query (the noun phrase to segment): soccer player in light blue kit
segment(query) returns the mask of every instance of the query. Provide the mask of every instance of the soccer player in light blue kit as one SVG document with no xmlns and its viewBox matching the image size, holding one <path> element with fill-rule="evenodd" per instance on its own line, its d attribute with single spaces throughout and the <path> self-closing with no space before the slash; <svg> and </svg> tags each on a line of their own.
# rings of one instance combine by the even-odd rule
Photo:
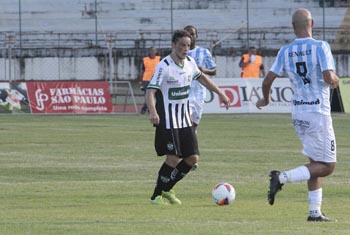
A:
<svg viewBox="0 0 350 235">
<path fill-rule="evenodd" d="M 196 46 L 196 41 L 198 37 L 198 33 L 196 27 L 189 25 L 184 28 L 191 36 L 191 46 L 188 55 L 195 59 L 197 65 L 201 72 L 206 73 L 204 74 L 212 76 L 216 75 L 216 65 L 209 50 L 206 48 Z M 197 127 L 201 119 L 203 111 L 204 102 L 206 95 L 206 88 L 202 85 L 197 80 L 193 80 L 191 84 L 190 99 L 191 117 L 194 127 Z"/>
<path fill-rule="evenodd" d="M 329 222 L 334 222 L 337 220 L 328 218 L 321 212 L 322 196 L 322 177 L 325 177 L 333 173 L 336 163 L 336 142 L 332 123 L 330 101 L 330 88 L 336 88 L 339 83 L 339 79 L 335 72 L 335 67 L 333 57 L 328 43 L 324 41 L 316 40 L 312 38 L 312 28 L 314 23 L 311 14 L 307 9 L 302 8 L 295 11 L 292 18 L 292 22 L 295 34 L 298 37 L 290 44 L 281 48 L 273 65 L 264 80 L 262 86 L 264 98 L 257 100 L 256 106 L 260 109 L 264 106 L 268 105 L 270 101 L 270 89 L 273 82 L 276 77 L 285 74 L 289 77 L 294 93 L 292 99 L 292 121 L 296 132 L 303 146 L 302 154 L 309 158 L 309 163 L 291 170 L 285 171 L 279 171 L 275 170 L 270 172 L 270 184 L 268 194 L 268 202 L 273 206 L 276 193 L 281 190 L 285 183 L 304 181 L 308 181 L 308 191 L 309 215 L 306 221 Z"/>
</svg>

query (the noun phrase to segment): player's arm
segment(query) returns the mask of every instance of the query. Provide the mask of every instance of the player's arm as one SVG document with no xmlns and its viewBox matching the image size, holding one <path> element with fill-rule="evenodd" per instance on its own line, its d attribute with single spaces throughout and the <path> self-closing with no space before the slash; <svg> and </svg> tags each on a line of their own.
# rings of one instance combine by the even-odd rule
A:
<svg viewBox="0 0 350 235">
<path fill-rule="evenodd" d="M 199 69 L 204 73 L 211 76 L 215 76 L 217 71 L 216 69 L 216 65 L 213 59 L 211 52 L 207 49 L 205 51 L 205 67 L 198 66 Z"/>
<path fill-rule="evenodd" d="M 334 68 L 334 64 L 332 63 L 333 59 L 330 46 L 327 42 L 323 42 L 322 45 L 322 50 L 317 50 L 320 52 L 316 55 L 318 55 L 318 60 L 322 62 L 320 63 L 323 77 L 323 80 L 330 85 L 331 88 L 336 88 L 339 84 L 339 79 L 335 72 Z M 323 58 L 327 58 L 327 60 L 323 60 Z"/>
<path fill-rule="evenodd" d="M 146 103 L 149 110 L 150 114 L 149 118 L 152 124 L 157 125 L 158 125 L 160 120 L 159 117 L 159 116 L 156 110 L 155 103 L 155 94 L 157 91 L 157 89 L 148 88 L 146 92 Z"/>
<path fill-rule="evenodd" d="M 339 78 L 333 70 L 326 70 L 322 72 L 324 81 L 330 85 L 332 89 L 336 88 L 339 84 Z"/>
<path fill-rule="evenodd" d="M 230 102 L 229 98 L 223 93 L 220 89 L 206 74 L 202 73 L 200 77 L 198 79 L 199 82 L 208 89 L 214 92 L 219 95 L 219 96 L 222 101 L 226 106 L 226 109 L 228 109 Z"/>
<path fill-rule="evenodd" d="M 141 84 L 143 81 L 143 76 L 145 71 L 145 67 L 144 63 L 142 63 L 141 68 L 140 76 L 140 80 L 139 83 Z"/>
<path fill-rule="evenodd" d="M 265 77 L 266 73 L 265 74 L 265 69 L 263 64 L 261 64 L 260 69 L 260 71 L 262 75 L 262 77 Z"/>
<path fill-rule="evenodd" d="M 260 110 L 263 106 L 267 106 L 270 102 L 271 99 L 270 94 L 271 87 L 273 82 L 277 76 L 276 74 L 270 71 L 269 71 L 262 83 L 262 88 L 263 98 L 259 99 L 256 103 L 256 107 Z"/>
<path fill-rule="evenodd" d="M 250 62 L 250 60 L 246 61 L 244 61 L 244 57 L 242 55 L 240 62 L 239 63 L 239 67 L 243 68 L 247 66 Z"/>
<path fill-rule="evenodd" d="M 216 75 L 216 69 L 215 67 L 210 69 L 207 69 L 199 66 L 197 67 L 201 70 L 200 71 L 208 75 L 212 76 Z"/>
</svg>

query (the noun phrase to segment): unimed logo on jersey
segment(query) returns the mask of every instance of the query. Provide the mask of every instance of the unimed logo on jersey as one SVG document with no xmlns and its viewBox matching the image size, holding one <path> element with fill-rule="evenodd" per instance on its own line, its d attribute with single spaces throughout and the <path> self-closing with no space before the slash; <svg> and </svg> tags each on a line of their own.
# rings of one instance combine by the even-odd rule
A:
<svg viewBox="0 0 350 235">
<path fill-rule="evenodd" d="M 184 99 L 189 97 L 190 90 L 190 86 L 186 86 L 184 87 L 174 88 L 170 88 L 168 92 L 168 96 L 170 100 L 177 100 Z"/>
<path fill-rule="evenodd" d="M 239 88 L 238 86 L 219 86 L 219 87 L 226 95 L 230 100 L 231 102 L 229 107 L 241 107 L 241 101 L 240 97 Z M 220 103 L 220 107 L 225 107 L 225 105 L 223 104 L 221 99 L 219 98 Z"/>
</svg>

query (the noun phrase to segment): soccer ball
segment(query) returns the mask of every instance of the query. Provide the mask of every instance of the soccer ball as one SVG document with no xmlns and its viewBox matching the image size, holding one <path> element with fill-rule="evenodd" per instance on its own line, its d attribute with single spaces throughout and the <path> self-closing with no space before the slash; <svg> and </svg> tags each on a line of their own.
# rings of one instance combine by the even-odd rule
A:
<svg viewBox="0 0 350 235">
<path fill-rule="evenodd" d="M 222 182 L 224 183 L 219 183 L 215 185 L 212 191 L 212 197 L 215 203 L 220 206 L 227 205 L 231 204 L 234 200 L 236 195 L 235 192 L 235 190 L 231 184 Z"/>
</svg>

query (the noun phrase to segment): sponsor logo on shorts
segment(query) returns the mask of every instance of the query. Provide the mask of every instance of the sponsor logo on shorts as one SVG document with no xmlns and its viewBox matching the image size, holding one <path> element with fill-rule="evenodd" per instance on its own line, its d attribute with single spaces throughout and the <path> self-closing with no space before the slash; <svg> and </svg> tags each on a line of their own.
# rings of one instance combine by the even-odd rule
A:
<svg viewBox="0 0 350 235">
<path fill-rule="evenodd" d="M 174 150 L 174 146 L 173 143 L 168 143 L 167 145 L 167 149 L 170 151 Z"/>
<path fill-rule="evenodd" d="M 310 126 L 310 122 L 308 121 L 297 119 L 293 119 L 293 124 L 294 126 L 298 126 L 302 127 L 307 128 Z"/>
</svg>

